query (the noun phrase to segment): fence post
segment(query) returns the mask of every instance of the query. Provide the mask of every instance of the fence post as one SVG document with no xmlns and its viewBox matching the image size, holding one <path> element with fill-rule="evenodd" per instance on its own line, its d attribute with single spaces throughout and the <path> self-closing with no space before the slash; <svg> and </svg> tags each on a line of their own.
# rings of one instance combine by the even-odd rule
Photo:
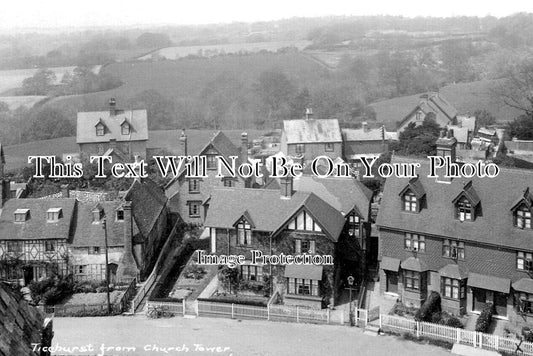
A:
<svg viewBox="0 0 533 356">
<path fill-rule="evenodd" d="M 182 306 L 183 310 L 182 311 L 184 317 L 186 313 L 186 303 L 184 298 L 182 301 Z"/>
<path fill-rule="evenodd" d="M 479 339 L 479 347 L 482 348 L 483 346 L 483 337 L 481 332 L 478 333 Z"/>
<path fill-rule="evenodd" d="M 297 319 L 297 323 L 299 323 L 299 308 L 297 305 L 296 309 Z"/>
<path fill-rule="evenodd" d="M 198 300 L 195 301 L 195 307 L 196 315 L 198 318 L 199 314 L 199 311 Z"/>
<path fill-rule="evenodd" d="M 499 336 L 497 335 L 495 335 L 495 348 L 498 352 L 499 348 Z"/>
<path fill-rule="evenodd" d="M 368 324 L 369 318 L 369 311 L 365 309 L 364 311 L 365 319 L 365 324 L 364 322 L 365 328 L 366 328 Z"/>
<path fill-rule="evenodd" d="M 340 314 L 341 318 L 340 319 L 340 324 L 343 325 L 344 325 L 344 312 Z"/>
<path fill-rule="evenodd" d="M 379 328 L 382 329 L 382 315 L 380 312 L 379 317 Z"/>
<path fill-rule="evenodd" d="M 456 343 L 459 344 L 460 344 L 461 336 L 460 337 L 461 333 L 461 329 L 460 328 L 456 328 Z"/>
<path fill-rule="evenodd" d="M 420 322 L 416 321 L 415 327 L 416 329 L 416 336 L 417 338 L 420 337 Z"/>
<path fill-rule="evenodd" d="M 234 316 L 234 305 L 232 302 L 231 307 L 231 317 L 233 320 Z"/>
<path fill-rule="evenodd" d="M 330 320 L 330 310 L 328 307 L 327 312 L 327 324 L 329 324 Z"/>
<path fill-rule="evenodd" d="M 270 320 L 270 305 L 267 305 L 267 320 Z"/>
</svg>

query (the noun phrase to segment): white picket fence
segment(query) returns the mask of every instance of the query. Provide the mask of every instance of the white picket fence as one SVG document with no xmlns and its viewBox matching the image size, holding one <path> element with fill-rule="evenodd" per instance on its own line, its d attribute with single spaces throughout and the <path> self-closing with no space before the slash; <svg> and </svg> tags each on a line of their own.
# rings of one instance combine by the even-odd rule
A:
<svg viewBox="0 0 533 356">
<path fill-rule="evenodd" d="M 520 343 L 520 339 L 501 337 L 497 335 L 488 334 L 472 331 L 436 324 L 424 322 L 418 322 L 413 320 L 395 316 L 380 314 L 379 325 L 381 329 L 390 329 L 394 331 L 407 332 L 418 337 L 423 336 L 471 346 L 488 350 L 503 351 L 515 353 L 519 344 L 523 355 L 533 356 L 533 343 L 527 342 Z"/>
<path fill-rule="evenodd" d="M 185 313 L 185 302 L 184 300 L 180 302 L 167 302 L 151 301 L 147 301 L 147 310 L 150 310 L 155 308 L 162 311 L 175 315 L 184 315 Z"/>
</svg>

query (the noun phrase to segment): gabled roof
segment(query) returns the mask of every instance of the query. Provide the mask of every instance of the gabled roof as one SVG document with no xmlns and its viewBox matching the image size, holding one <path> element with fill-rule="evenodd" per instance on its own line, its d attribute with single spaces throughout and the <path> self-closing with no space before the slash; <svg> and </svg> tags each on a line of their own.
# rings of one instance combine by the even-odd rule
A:
<svg viewBox="0 0 533 356">
<path fill-rule="evenodd" d="M 398 195 L 403 196 L 407 190 L 410 190 L 415 195 L 417 199 L 420 199 L 425 196 L 426 193 L 422 184 L 418 177 L 414 177 L 416 178 L 411 178 L 408 183 L 405 187 Z"/>
<path fill-rule="evenodd" d="M 309 212 L 330 239 L 336 242 L 345 224 L 342 214 L 314 194 L 307 192 L 295 192 L 290 199 L 282 199 L 278 190 L 235 188 L 226 188 L 222 189 L 215 189 L 212 194 L 204 227 L 233 228 L 235 223 L 243 216 L 245 210 L 253 221 L 256 230 L 275 233 L 284 228 L 291 218 L 303 209 Z"/>
<path fill-rule="evenodd" d="M 45 239 L 64 239 L 69 240 L 73 232 L 73 226 L 76 204 L 76 200 L 72 198 L 60 199 L 41 199 L 30 198 L 26 199 L 11 199 L 7 201 L 1 211 L 0 220 L 0 239 L 5 240 L 22 240 Z M 47 222 L 47 211 L 52 208 L 61 208 L 63 215 L 57 222 Z M 14 222 L 14 214 L 17 210 L 21 211 L 25 210 L 29 210 L 30 218 L 24 222 Z"/>
<path fill-rule="evenodd" d="M 457 115 L 457 109 L 454 107 L 437 93 L 427 93 L 429 94 L 424 94 L 419 97 L 419 101 L 417 105 L 401 120 L 400 125 L 401 127 L 405 122 L 409 118 L 415 113 L 420 110 L 425 114 L 433 113 L 437 114 L 441 113 L 451 122 Z"/>
<path fill-rule="evenodd" d="M 452 202 L 455 204 L 460 199 L 465 196 L 471 204 L 475 207 L 476 206 L 480 203 L 480 199 L 476 191 L 472 185 L 472 181 L 470 180 L 465 185 L 462 190 L 456 197 Z"/>
<path fill-rule="evenodd" d="M 96 204 L 88 202 L 78 202 L 78 206 L 76 218 L 76 229 L 72 243 L 73 247 L 105 246 L 105 237 L 102 223 L 93 223 L 93 217 L 92 212 L 96 209 L 102 209 L 106 216 L 106 220 L 109 246 L 124 246 L 124 227 L 125 221 L 116 221 L 116 211 L 121 208 L 122 201 L 101 201 Z M 138 233 L 138 228 L 134 222 L 132 233 L 134 235 Z"/>
<path fill-rule="evenodd" d="M 533 194 L 530 193 L 530 189 L 531 188 L 527 187 L 521 196 L 511 208 L 512 211 L 516 210 L 519 207 L 523 204 L 525 204 L 527 208 L 531 210 L 533 207 Z"/>
<path fill-rule="evenodd" d="M 108 111 L 80 112 L 77 115 L 77 136 L 76 141 L 78 144 L 85 143 L 106 142 L 112 139 L 119 141 L 129 141 L 148 140 L 148 133 L 147 110 L 117 110 L 113 116 L 109 110 Z M 131 126 L 130 135 L 122 135 L 121 130 L 121 125 L 126 120 Z M 106 129 L 103 136 L 96 136 L 95 126 L 99 123 L 102 123 Z"/>
<path fill-rule="evenodd" d="M 305 175 L 293 179 L 293 188 L 295 191 L 312 192 L 344 215 L 348 214 L 355 208 L 357 214 L 362 218 L 366 220 L 369 215 L 370 203 L 373 195 L 372 191 L 365 186 L 358 180 L 351 178 L 320 178 L 314 175 Z M 277 178 L 269 182 L 265 188 L 279 191 L 280 187 Z"/>
<path fill-rule="evenodd" d="M 440 183 L 428 177 L 429 171 L 428 160 L 423 160 L 394 156 L 392 163 L 409 162 L 420 163 L 419 178 L 425 189 L 427 206 L 418 213 L 411 213 L 403 212 L 399 192 L 406 186 L 406 178 L 398 178 L 394 176 L 387 178 L 384 189 L 382 201 L 376 223 L 380 229 L 384 228 L 430 235 L 446 238 L 454 238 L 497 246 L 530 250 L 533 239 L 533 230 L 515 228 L 511 208 L 516 203 L 516 199 L 523 193 L 524 187 L 531 186 L 533 172 L 529 170 L 509 169 L 501 167 L 499 175 L 494 178 L 485 178 L 473 177 L 468 179 L 456 178 L 448 183 Z M 473 221 L 463 222 L 456 218 L 452 200 L 463 191 L 469 180 L 482 206 L 482 214 Z"/>
<path fill-rule="evenodd" d="M 374 129 L 366 129 L 362 128 L 358 129 L 354 129 L 342 128 L 342 134 L 344 138 L 345 142 L 354 141 L 358 142 L 363 141 L 381 141 L 385 139 L 385 127 Z"/>
<path fill-rule="evenodd" d="M 166 206 L 167 199 L 163 190 L 156 185 L 152 180 L 147 178 L 142 180 L 135 180 L 125 195 L 124 200 L 132 202 L 132 213 L 134 220 L 144 238 L 151 232 L 153 227 Z"/>
<path fill-rule="evenodd" d="M 283 132 L 285 135 L 288 144 L 301 143 L 321 143 L 342 142 L 342 137 L 339 124 L 337 119 L 301 119 L 297 120 L 283 120 Z"/>
</svg>

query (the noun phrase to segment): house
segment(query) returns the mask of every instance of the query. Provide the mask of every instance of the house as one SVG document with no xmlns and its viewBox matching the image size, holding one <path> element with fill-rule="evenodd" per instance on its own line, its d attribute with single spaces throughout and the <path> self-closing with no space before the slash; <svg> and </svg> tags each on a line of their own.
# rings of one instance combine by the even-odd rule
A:
<svg viewBox="0 0 533 356">
<path fill-rule="evenodd" d="M 454 136 L 457 140 L 457 148 L 463 150 L 469 149 L 471 147 L 470 145 L 476 131 L 476 118 L 472 116 L 458 115 L 456 119 L 456 125 L 447 125 L 447 129 L 453 130 Z"/>
<path fill-rule="evenodd" d="M 438 93 L 432 92 L 420 96 L 420 101 L 405 117 L 401 118 L 398 127 L 398 132 L 402 131 L 411 123 L 415 123 L 416 126 L 421 125 L 426 118 L 435 120 L 442 128 L 453 124 L 456 122 L 458 112 L 456 108 L 454 107 Z"/>
<path fill-rule="evenodd" d="M 49 349 L 52 343 L 53 335 L 53 320 L 37 308 L 31 305 L 23 298 L 22 294 L 7 284 L 0 281 L 0 333 L 2 336 L 0 343 L 0 355 L 35 356 L 49 356 L 51 353 L 45 350 Z"/>
<path fill-rule="evenodd" d="M 200 178 L 190 178 L 186 176 L 186 171 L 182 170 L 179 175 L 170 181 L 165 188 L 165 193 L 169 201 L 169 208 L 171 214 L 180 216 L 184 222 L 201 225 L 205 218 L 205 213 L 202 205 L 216 187 L 237 187 L 244 188 L 250 185 L 249 181 L 239 176 L 235 177 L 216 177 L 217 173 L 218 163 L 217 156 L 222 156 L 230 163 L 230 156 L 237 156 L 236 166 L 248 161 L 248 137 L 246 133 L 241 134 L 241 147 L 235 146 L 222 131 L 218 131 L 201 149 L 199 152 L 188 152 L 187 145 L 187 135 L 183 132 L 181 138 L 181 142 L 185 147 L 184 151 L 185 155 L 196 154 L 201 157 L 205 157 L 207 170 L 205 173 L 208 177 Z"/>
<path fill-rule="evenodd" d="M 26 284 L 32 281 L 48 277 L 55 274 L 64 276 L 68 274 L 68 243 L 72 238 L 75 226 L 75 218 L 76 200 L 68 198 L 64 199 L 33 199 L 11 199 L 6 201 L 1 211 L 0 218 L 0 279 L 23 279 Z"/>
<path fill-rule="evenodd" d="M 343 151 L 342 146 L 343 140 L 338 120 L 334 119 L 317 119 L 313 118 L 312 110 L 307 108 L 306 118 L 295 120 L 284 120 L 280 143 L 281 151 L 286 155 L 296 157 L 300 157 L 305 161 L 310 161 L 319 156 L 324 155 L 334 159 L 342 156 Z"/>
<path fill-rule="evenodd" d="M 249 189 L 229 188 L 213 190 L 210 200 L 206 202 L 207 216 L 204 225 L 209 228 L 211 243 L 211 253 L 219 255 L 245 255 L 246 263 L 239 267 L 240 278 L 255 283 L 263 284 L 266 278 L 267 283 L 272 283 L 271 293 L 279 292 L 285 304 L 300 305 L 317 308 L 334 303 L 340 286 L 341 267 L 343 263 L 339 247 L 349 245 L 348 240 L 356 245 L 355 230 L 360 227 L 352 220 L 345 217 L 338 209 L 341 205 L 348 215 L 355 210 L 342 205 L 341 201 L 336 201 L 337 209 L 313 192 L 294 190 L 293 181 L 290 177 L 280 180 L 281 190 L 267 189 Z M 250 250 L 259 250 L 265 255 L 276 255 L 283 254 L 292 256 L 304 254 L 333 256 L 334 265 L 290 265 L 252 264 Z"/>
<path fill-rule="evenodd" d="M 87 157 L 93 155 L 103 155 L 112 156 L 114 161 L 129 161 L 136 156 L 146 159 L 146 147 L 148 139 L 148 133 L 147 110 L 124 110 L 116 108 L 116 103 L 114 99 L 110 99 L 109 104 L 109 110 L 105 111 L 87 112 L 79 112 L 77 115 L 77 129 L 76 142 L 79 146 L 81 155 Z"/>
<path fill-rule="evenodd" d="M 386 140 L 385 126 L 375 129 L 370 129 L 367 122 L 363 122 L 361 129 L 342 129 L 343 143 L 343 158 L 349 163 L 356 164 L 360 164 L 360 158 L 370 156 L 379 156 L 384 152 L 388 152 L 388 140 Z"/>
<path fill-rule="evenodd" d="M 380 286 L 381 292 L 395 295 L 408 305 L 419 306 L 432 290 L 441 293 L 443 309 L 454 314 L 479 313 L 489 302 L 494 305 L 496 316 L 517 322 L 533 320 L 533 282 L 532 278 L 533 232 L 531 221 L 533 210 L 533 184 L 532 171 L 502 168 L 496 178 L 442 178 L 442 172 L 437 172 L 441 178 L 428 178 L 429 170 L 428 162 L 404 157 L 394 157 L 392 163 L 420 163 L 419 176 L 414 178 L 387 177 L 377 223 L 379 234 Z M 455 138 L 440 138 L 437 142 L 437 153 L 455 159 Z"/>
</svg>

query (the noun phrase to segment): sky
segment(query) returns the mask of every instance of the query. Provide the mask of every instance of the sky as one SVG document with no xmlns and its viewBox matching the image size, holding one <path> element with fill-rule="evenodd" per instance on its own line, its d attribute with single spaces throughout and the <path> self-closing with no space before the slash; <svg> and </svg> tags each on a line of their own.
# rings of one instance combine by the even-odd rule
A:
<svg viewBox="0 0 533 356">
<path fill-rule="evenodd" d="M 40 0 L 4 0 L 0 10 L 0 28 L 8 29 L 23 28 L 55 28 L 72 27 L 152 25 L 157 24 L 200 24 L 265 21 L 294 17 L 312 17 L 334 15 L 400 15 L 409 17 L 422 16 L 481 16 L 490 15 L 500 17 L 519 12 L 533 12 L 533 1 L 529 0 L 484 1 L 460 0 L 433 1 L 423 0 L 311 0 L 306 1 L 298 0 L 163 0 Z"/>
</svg>

